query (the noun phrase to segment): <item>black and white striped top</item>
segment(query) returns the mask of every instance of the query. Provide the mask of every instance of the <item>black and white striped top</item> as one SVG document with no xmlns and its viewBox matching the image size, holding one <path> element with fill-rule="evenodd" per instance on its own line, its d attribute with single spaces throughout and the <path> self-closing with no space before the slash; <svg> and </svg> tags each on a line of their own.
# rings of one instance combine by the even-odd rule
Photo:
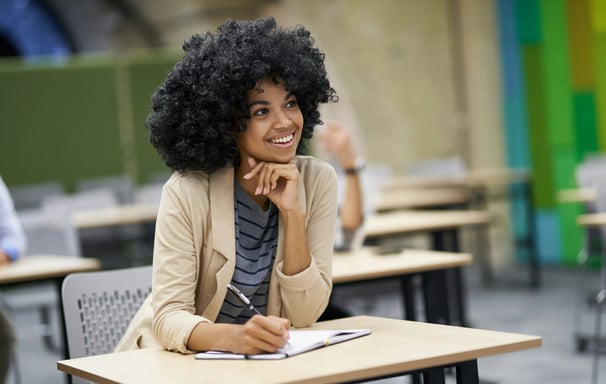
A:
<svg viewBox="0 0 606 384">
<path fill-rule="evenodd" d="M 266 315 L 267 307 L 267 296 L 269 289 L 269 283 L 277 246 L 278 230 L 278 216 L 279 212 L 276 206 L 270 202 L 268 211 L 263 211 L 241 187 L 239 181 L 234 180 L 235 208 L 236 258 L 235 272 L 232 278 L 232 284 L 251 300 L 252 304 L 262 313 Z M 216 323 L 245 323 L 253 314 L 249 309 L 244 307 L 232 293 L 228 291 L 227 295 L 217 318 Z"/>
</svg>

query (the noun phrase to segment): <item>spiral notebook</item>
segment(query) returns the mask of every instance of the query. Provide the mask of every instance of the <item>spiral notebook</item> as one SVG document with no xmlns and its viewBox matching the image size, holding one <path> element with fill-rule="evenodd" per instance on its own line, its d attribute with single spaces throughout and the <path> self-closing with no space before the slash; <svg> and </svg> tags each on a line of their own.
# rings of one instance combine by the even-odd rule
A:
<svg viewBox="0 0 606 384">
<path fill-rule="evenodd" d="M 310 351 L 357 338 L 371 334 L 371 329 L 347 329 L 343 330 L 290 330 L 289 347 L 282 348 L 275 353 L 266 353 L 251 355 L 238 354 L 225 352 L 214 351 L 202 352 L 195 354 L 195 358 L 203 360 L 208 359 L 247 359 L 270 360 L 282 359 Z"/>
</svg>

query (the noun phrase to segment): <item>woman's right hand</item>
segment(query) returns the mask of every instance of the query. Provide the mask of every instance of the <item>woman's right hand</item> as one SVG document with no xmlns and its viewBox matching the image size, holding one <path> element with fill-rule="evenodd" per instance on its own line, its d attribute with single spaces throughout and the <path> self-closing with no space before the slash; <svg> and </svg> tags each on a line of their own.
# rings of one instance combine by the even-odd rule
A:
<svg viewBox="0 0 606 384">
<path fill-rule="evenodd" d="M 246 354 L 273 353 L 284 346 L 288 340 L 290 323 L 288 319 L 272 316 L 255 315 L 239 328 L 235 335 L 236 344 L 233 352 Z"/>
</svg>

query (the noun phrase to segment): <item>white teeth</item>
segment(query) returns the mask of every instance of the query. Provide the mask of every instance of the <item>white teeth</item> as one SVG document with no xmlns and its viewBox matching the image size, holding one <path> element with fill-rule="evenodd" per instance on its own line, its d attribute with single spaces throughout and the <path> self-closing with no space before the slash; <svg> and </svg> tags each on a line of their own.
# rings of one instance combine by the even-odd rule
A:
<svg viewBox="0 0 606 384">
<path fill-rule="evenodd" d="M 289 135 L 284 137 L 272 139 L 271 142 L 276 144 L 287 143 L 293 140 L 294 137 L 293 134 L 291 134 Z"/>
</svg>

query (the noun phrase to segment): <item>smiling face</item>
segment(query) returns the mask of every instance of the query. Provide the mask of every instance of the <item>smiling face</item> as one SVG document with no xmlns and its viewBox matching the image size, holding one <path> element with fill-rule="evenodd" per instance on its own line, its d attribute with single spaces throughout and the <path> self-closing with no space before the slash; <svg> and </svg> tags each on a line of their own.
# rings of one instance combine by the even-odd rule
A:
<svg viewBox="0 0 606 384">
<path fill-rule="evenodd" d="M 297 147 L 301 138 L 303 123 L 303 117 L 295 96 L 286 89 L 284 83 L 281 79 L 273 77 L 267 77 L 260 80 L 253 89 L 248 90 L 246 94 L 246 102 L 248 106 L 250 117 L 247 121 L 247 128 L 242 132 L 237 133 L 236 143 L 241 157 L 240 166 L 248 167 L 247 159 L 251 157 L 258 161 L 281 163 L 288 163 L 295 157 Z"/>
</svg>

